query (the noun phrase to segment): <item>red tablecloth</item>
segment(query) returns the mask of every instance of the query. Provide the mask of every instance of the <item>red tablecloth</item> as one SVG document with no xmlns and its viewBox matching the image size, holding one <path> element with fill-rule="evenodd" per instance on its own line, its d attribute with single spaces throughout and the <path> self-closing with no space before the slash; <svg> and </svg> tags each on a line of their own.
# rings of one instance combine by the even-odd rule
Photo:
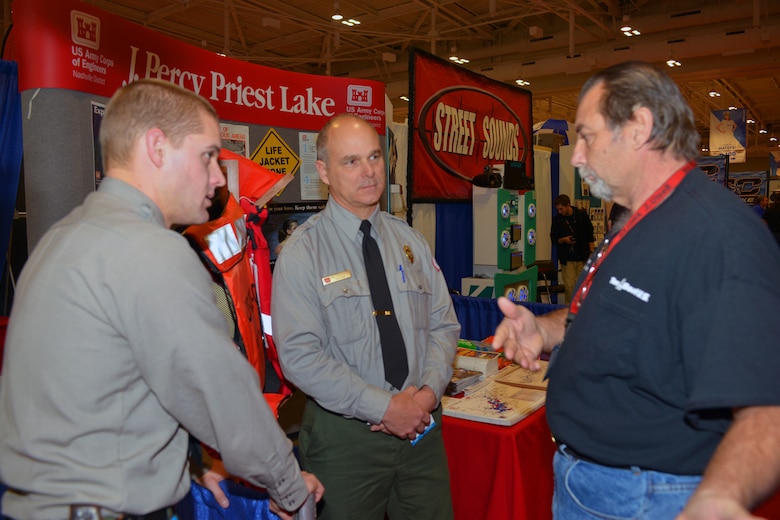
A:
<svg viewBox="0 0 780 520">
<path fill-rule="evenodd" d="M 753 514 L 759 517 L 768 519 L 769 520 L 780 520 L 780 492 L 777 492 L 776 494 L 759 507 L 753 511 Z"/>
<path fill-rule="evenodd" d="M 455 520 L 476 520 L 480 519 L 501 520 L 545 520 L 551 518 L 551 505 L 553 486 L 552 459 L 555 449 L 546 420 L 545 411 L 543 407 L 512 427 L 492 425 L 449 417 L 443 417 L 443 436 L 448 458 Z"/>
</svg>

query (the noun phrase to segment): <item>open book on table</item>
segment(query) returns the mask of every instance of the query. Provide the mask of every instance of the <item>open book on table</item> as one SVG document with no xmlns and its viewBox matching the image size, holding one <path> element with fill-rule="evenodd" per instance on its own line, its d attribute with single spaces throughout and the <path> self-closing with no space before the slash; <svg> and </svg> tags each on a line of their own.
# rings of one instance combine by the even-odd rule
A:
<svg viewBox="0 0 780 520">
<path fill-rule="evenodd" d="M 517 387 L 499 382 L 494 379 L 476 391 L 461 398 L 442 397 L 443 415 L 492 424 L 509 426 L 515 424 L 545 404 L 546 391 L 535 389 Z"/>
</svg>

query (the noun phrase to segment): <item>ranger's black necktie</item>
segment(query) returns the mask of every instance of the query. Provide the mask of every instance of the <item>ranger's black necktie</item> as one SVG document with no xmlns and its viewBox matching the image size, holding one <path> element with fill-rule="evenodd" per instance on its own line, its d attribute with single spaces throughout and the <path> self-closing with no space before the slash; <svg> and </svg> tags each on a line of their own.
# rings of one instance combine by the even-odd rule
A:
<svg viewBox="0 0 780 520">
<path fill-rule="evenodd" d="M 374 314 L 379 330 L 386 380 L 397 389 L 401 389 L 408 374 L 408 365 L 405 346 L 399 326 L 394 313 L 394 308 L 380 251 L 376 242 L 370 235 L 371 223 L 367 220 L 363 220 L 359 229 L 363 232 L 362 250 L 374 309 Z"/>
</svg>

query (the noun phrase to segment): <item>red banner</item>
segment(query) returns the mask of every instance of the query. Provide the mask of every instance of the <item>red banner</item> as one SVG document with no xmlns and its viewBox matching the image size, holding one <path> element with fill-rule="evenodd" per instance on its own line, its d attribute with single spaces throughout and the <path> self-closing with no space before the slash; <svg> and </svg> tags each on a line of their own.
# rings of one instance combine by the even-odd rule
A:
<svg viewBox="0 0 780 520">
<path fill-rule="evenodd" d="M 76 0 L 26 0 L 14 3 L 14 46 L 17 56 L 9 57 L 19 62 L 19 91 L 37 88 L 56 88 L 76 90 L 109 97 L 121 86 L 141 78 L 156 78 L 169 81 L 202 95 L 214 105 L 221 119 L 235 121 L 316 131 L 333 115 L 347 111 L 361 116 L 374 126 L 381 135 L 385 134 L 385 87 L 381 82 L 294 73 L 235 60 L 170 38 Z"/>
<path fill-rule="evenodd" d="M 527 177 L 533 178 L 531 92 L 484 77 L 416 49 L 412 55 L 410 75 L 411 90 L 410 109 L 412 172 L 411 196 L 414 202 L 428 202 L 446 200 L 472 200 L 472 179 L 488 168 L 510 161 L 522 163 Z"/>
</svg>

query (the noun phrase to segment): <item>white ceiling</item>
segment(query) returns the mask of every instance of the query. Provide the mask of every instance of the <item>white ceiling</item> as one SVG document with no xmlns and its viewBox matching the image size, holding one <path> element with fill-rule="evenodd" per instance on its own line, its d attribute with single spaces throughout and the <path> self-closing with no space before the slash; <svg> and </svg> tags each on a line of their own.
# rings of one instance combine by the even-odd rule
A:
<svg viewBox="0 0 780 520">
<path fill-rule="evenodd" d="M 780 0 L 336 0 L 84 0 L 93 5 L 180 40 L 253 63 L 300 72 L 375 79 L 384 82 L 396 109 L 392 119 L 402 122 L 406 116 L 406 104 L 398 98 L 408 90 L 408 50 L 415 46 L 444 58 L 454 53 L 471 61 L 464 67 L 503 82 L 513 82 L 520 74 L 532 84 L 534 122 L 550 118 L 574 120 L 577 93 L 584 80 L 594 71 L 631 58 L 662 64 L 672 55 L 683 66 L 668 70 L 692 105 L 705 144 L 709 134 L 709 110 L 743 106 L 757 123 L 748 128 L 749 157 L 780 149 L 768 139 L 773 131 L 780 139 Z M 336 3 L 343 16 L 360 20 L 360 25 L 350 28 L 330 19 Z M 625 21 L 642 32 L 640 36 L 625 38 L 618 29 Z M 714 87 L 723 95 L 713 99 L 707 94 Z M 758 127 L 767 128 L 769 133 L 759 134 Z"/>
</svg>

